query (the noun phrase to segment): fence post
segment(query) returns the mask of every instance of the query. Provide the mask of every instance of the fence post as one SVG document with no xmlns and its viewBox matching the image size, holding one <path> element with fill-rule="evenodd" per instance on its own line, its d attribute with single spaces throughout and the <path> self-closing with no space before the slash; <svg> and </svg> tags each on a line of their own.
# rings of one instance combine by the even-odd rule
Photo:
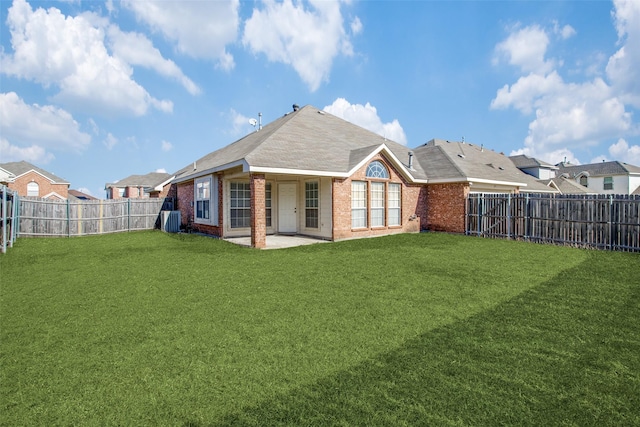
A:
<svg viewBox="0 0 640 427">
<path fill-rule="evenodd" d="M 482 211 L 484 197 L 486 196 L 482 195 L 478 195 L 477 199 L 478 201 L 478 214 L 477 231 L 477 235 L 480 236 L 481 234 Z"/>
<path fill-rule="evenodd" d="M 4 187 L 0 189 L 2 192 L 2 249 L 2 253 L 6 253 L 6 249 L 7 243 L 6 245 L 7 232 L 6 227 L 7 229 L 7 216 L 6 218 L 7 211 L 6 207 L 7 199 L 7 189 Z"/>
<path fill-rule="evenodd" d="M 511 193 L 508 193 L 507 196 L 507 239 L 511 239 L 511 217 L 512 219 L 511 210 Z"/>
<path fill-rule="evenodd" d="M 71 229 L 70 206 L 70 202 L 68 198 L 67 198 L 66 202 L 66 206 L 67 224 L 67 236 L 70 237 L 71 235 Z"/>
<path fill-rule="evenodd" d="M 608 220 L 609 226 L 609 246 L 610 250 L 613 250 L 613 200 L 613 196 L 609 194 L 609 216 Z"/>
<path fill-rule="evenodd" d="M 132 230 L 131 229 L 131 200 L 129 197 L 127 200 L 127 211 L 128 227 L 128 231 Z"/>
</svg>

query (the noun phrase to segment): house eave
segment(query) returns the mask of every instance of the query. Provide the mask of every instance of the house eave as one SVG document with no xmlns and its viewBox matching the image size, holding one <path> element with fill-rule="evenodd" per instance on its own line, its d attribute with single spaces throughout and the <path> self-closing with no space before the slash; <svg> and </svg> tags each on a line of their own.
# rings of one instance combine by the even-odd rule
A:
<svg viewBox="0 0 640 427">
<path fill-rule="evenodd" d="M 241 166 L 244 172 L 249 172 L 249 166 L 247 162 L 243 159 L 210 168 L 190 173 L 182 177 L 178 177 L 173 179 L 172 183 L 177 184 L 193 180 L 199 177 L 219 172 Z"/>
<path fill-rule="evenodd" d="M 449 184 L 454 183 L 485 184 L 505 186 L 518 187 L 525 187 L 528 185 L 526 183 L 505 181 L 494 180 L 478 178 L 473 178 L 466 177 L 462 178 L 435 179 L 428 180 L 428 184 Z"/>
</svg>

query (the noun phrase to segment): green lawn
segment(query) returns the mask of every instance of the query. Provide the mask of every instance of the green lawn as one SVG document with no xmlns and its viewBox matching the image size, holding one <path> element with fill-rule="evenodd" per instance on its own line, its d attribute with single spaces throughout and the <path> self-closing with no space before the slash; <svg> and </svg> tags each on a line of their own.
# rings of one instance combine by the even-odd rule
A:
<svg viewBox="0 0 640 427">
<path fill-rule="evenodd" d="M 640 256 L 434 233 L 393 236 L 266 251 L 238 247 L 223 241 L 192 235 L 172 235 L 159 232 L 140 232 L 69 239 L 19 239 L 0 260 L 0 425 L 166 425 L 189 426 L 236 425 L 460 425 L 640 425 Z"/>
</svg>

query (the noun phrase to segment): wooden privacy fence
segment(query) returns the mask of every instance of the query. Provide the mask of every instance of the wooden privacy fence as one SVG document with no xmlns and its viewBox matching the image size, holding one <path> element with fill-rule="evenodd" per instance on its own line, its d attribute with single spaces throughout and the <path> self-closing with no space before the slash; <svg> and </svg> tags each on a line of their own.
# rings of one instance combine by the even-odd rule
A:
<svg viewBox="0 0 640 427">
<path fill-rule="evenodd" d="M 18 211 L 19 227 L 18 236 L 76 236 L 111 233 L 127 231 L 153 229 L 158 227 L 161 210 L 173 210 L 173 199 L 132 199 L 81 201 L 57 201 L 27 198 L 20 198 Z"/>
<path fill-rule="evenodd" d="M 466 226 L 466 234 L 487 237 L 498 237 L 577 246 L 582 247 L 636 252 L 640 251 L 640 196 L 618 195 L 594 195 L 500 194 L 470 194 L 467 199 Z"/>
</svg>

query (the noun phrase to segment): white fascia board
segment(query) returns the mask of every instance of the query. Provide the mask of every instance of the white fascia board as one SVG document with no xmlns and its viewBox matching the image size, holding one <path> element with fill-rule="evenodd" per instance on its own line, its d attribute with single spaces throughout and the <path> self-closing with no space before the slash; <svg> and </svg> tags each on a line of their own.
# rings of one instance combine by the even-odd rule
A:
<svg viewBox="0 0 640 427">
<path fill-rule="evenodd" d="M 62 196 L 56 192 L 54 191 L 55 192 L 51 192 L 41 198 L 46 199 L 47 199 L 52 196 L 55 196 L 61 200 L 66 200 L 68 199 Z"/>
<path fill-rule="evenodd" d="M 426 183 L 425 180 L 416 181 L 414 178 L 402 162 L 399 161 L 399 160 L 388 147 L 383 143 L 348 172 L 346 176 L 350 176 L 365 165 L 367 163 L 375 156 L 384 151 L 392 161 L 404 176 L 407 181 L 412 183 L 417 182 Z M 407 151 L 411 151 L 408 147 Z"/>
<path fill-rule="evenodd" d="M 433 184 L 463 183 L 467 183 L 474 184 L 472 183 L 485 184 L 497 185 L 506 186 L 525 187 L 528 185 L 526 183 L 514 182 L 491 180 L 487 179 L 471 178 L 465 177 L 467 178 L 457 178 L 441 179 L 429 180 L 428 183 Z"/>
<path fill-rule="evenodd" d="M 172 181 L 175 177 L 175 175 L 166 180 L 160 184 L 154 187 L 153 190 L 158 191 L 162 191 L 162 190 L 164 187 L 166 185 L 172 182 Z"/>
<path fill-rule="evenodd" d="M 345 178 L 349 176 L 349 173 L 330 171 L 304 170 L 284 168 L 261 167 L 259 166 L 250 166 L 246 172 L 253 173 L 267 173 L 278 174 L 299 175 L 320 176 Z"/>
<path fill-rule="evenodd" d="M 239 166 L 243 166 L 243 171 L 249 171 L 249 166 L 245 160 L 242 159 L 237 161 L 232 162 L 222 165 L 189 174 L 183 177 L 179 178 L 173 180 L 173 183 L 180 183 L 188 181 L 194 180 L 202 176 L 211 174 Z"/>
</svg>

